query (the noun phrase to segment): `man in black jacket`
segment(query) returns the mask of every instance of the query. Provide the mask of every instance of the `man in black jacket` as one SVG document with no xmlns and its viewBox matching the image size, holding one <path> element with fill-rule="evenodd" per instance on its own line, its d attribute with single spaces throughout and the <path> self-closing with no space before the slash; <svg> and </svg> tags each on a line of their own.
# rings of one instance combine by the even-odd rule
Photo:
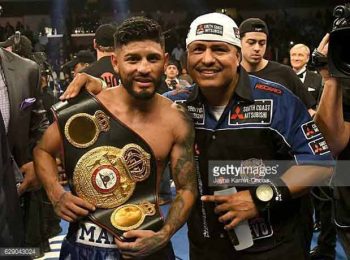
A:
<svg viewBox="0 0 350 260">
<path fill-rule="evenodd" d="M 307 69 L 307 64 L 309 60 L 310 56 L 310 51 L 309 47 L 303 44 L 295 44 L 290 50 L 290 59 L 291 65 L 294 71 L 303 83 L 305 88 L 314 98 L 317 102 L 319 100 L 322 87 L 322 77 L 318 74 L 312 71 Z"/>
<path fill-rule="evenodd" d="M 5 127 L 2 116 L 0 110 L 0 205 L 1 209 L 0 214 L 0 247 L 16 247 L 23 246 L 24 238 L 23 226 L 16 187 L 16 185 L 13 168 L 13 162 L 9 151 L 6 134 Z"/>
</svg>

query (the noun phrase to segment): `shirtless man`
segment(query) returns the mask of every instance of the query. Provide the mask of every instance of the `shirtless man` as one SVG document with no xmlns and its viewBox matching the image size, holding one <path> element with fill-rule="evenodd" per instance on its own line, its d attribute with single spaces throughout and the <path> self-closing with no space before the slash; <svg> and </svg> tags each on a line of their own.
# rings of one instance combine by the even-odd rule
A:
<svg viewBox="0 0 350 260">
<path fill-rule="evenodd" d="M 137 239 L 133 242 L 121 242 L 115 238 L 116 248 L 101 248 L 96 244 L 90 247 L 82 246 L 74 239 L 74 235 L 70 231 L 62 245 L 61 254 L 61 259 L 72 258 L 78 254 L 88 254 L 87 259 L 112 257 L 114 259 L 119 259 L 121 254 L 125 257 L 140 257 L 149 255 L 150 259 L 175 259 L 172 249 L 169 243 L 171 237 L 186 221 L 196 197 L 196 181 L 194 167 L 193 150 L 194 132 L 191 120 L 180 107 L 156 93 L 167 57 L 164 51 L 164 40 L 161 33 L 160 27 L 155 21 L 140 17 L 135 17 L 124 21 L 118 28 L 115 35 L 116 51 L 113 61 L 113 65 L 116 71 L 120 76 L 122 83 L 120 87 L 112 88 L 102 92 L 96 96 L 109 112 L 146 141 L 153 151 L 157 161 L 157 168 L 158 182 L 169 157 L 177 193 L 176 197 L 172 203 L 163 228 L 157 232 L 146 230 L 134 230 L 123 233 L 124 237 Z M 58 182 L 54 157 L 60 150 L 62 141 L 57 122 L 55 122 L 48 129 L 34 152 L 36 167 L 39 176 L 58 215 L 65 220 L 72 222 L 78 221 L 83 222 L 82 218 L 95 210 L 95 206 L 65 190 Z M 165 245 L 167 252 L 160 258 L 155 256 Z"/>
</svg>

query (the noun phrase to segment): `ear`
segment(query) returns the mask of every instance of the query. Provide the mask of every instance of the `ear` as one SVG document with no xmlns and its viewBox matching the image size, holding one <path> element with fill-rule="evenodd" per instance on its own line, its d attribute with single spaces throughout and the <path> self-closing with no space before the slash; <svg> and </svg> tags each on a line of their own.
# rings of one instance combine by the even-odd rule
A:
<svg viewBox="0 0 350 260">
<path fill-rule="evenodd" d="M 93 39 L 93 45 L 94 49 L 97 49 L 96 39 Z"/>
<path fill-rule="evenodd" d="M 118 75 L 119 71 L 117 59 L 117 57 L 115 53 L 112 53 L 111 58 L 111 62 L 114 70 Z"/>
<path fill-rule="evenodd" d="M 169 53 L 165 52 L 164 57 L 164 75 L 166 70 L 166 69 L 168 65 L 169 59 Z"/>
<path fill-rule="evenodd" d="M 237 66 L 239 66 L 241 62 L 242 54 L 241 55 L 241 50 L 237 48 L 236 56 L 237 58 L 237 64 L 238 62 Z"/>
</svg>

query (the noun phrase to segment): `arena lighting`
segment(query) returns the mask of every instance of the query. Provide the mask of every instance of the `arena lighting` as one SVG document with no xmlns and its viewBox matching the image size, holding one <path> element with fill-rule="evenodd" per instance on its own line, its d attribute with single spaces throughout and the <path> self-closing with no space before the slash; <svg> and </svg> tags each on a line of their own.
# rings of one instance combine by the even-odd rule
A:
<svg viewBox="0 0 350 260">
<path fill-rule="evenodd" d="M 52 1 L 51 18 L 52 30 L 57 32 L 58 33 L 64 33 L 65 27 L 66 16 L 68 15 L 67 4 L 67 0 L 54 0 Z"/>
</svg>

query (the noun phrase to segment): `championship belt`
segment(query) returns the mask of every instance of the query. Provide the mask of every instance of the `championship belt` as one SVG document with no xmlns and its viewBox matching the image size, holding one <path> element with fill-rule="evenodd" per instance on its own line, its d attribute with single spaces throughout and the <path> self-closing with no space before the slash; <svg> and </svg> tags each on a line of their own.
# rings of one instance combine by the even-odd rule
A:
<svg viewBox="0 0 350 260">
<path fill-rule="evenodd" d="M 163 224 L 163 220 L 160 212 L 156 194 L 157 176 L 156 162 L 154 154 L 148 144 L 138 135 L 112 115 L 100 102 L 85 90 L 77 97 L 68 101 L 57 103 L 52 109 L 56 118 L 63 139 L 65 168 L 71 190 L 74 194 L 96 206 L 96 211 L 89 214 L 89 218 L 96 224 L 106 229 L 120 240 L 126 240 L 122 235 L 125 231 L 137 229 L 144 229 L 156 231 L 160 230 Z"/>
</svg>

